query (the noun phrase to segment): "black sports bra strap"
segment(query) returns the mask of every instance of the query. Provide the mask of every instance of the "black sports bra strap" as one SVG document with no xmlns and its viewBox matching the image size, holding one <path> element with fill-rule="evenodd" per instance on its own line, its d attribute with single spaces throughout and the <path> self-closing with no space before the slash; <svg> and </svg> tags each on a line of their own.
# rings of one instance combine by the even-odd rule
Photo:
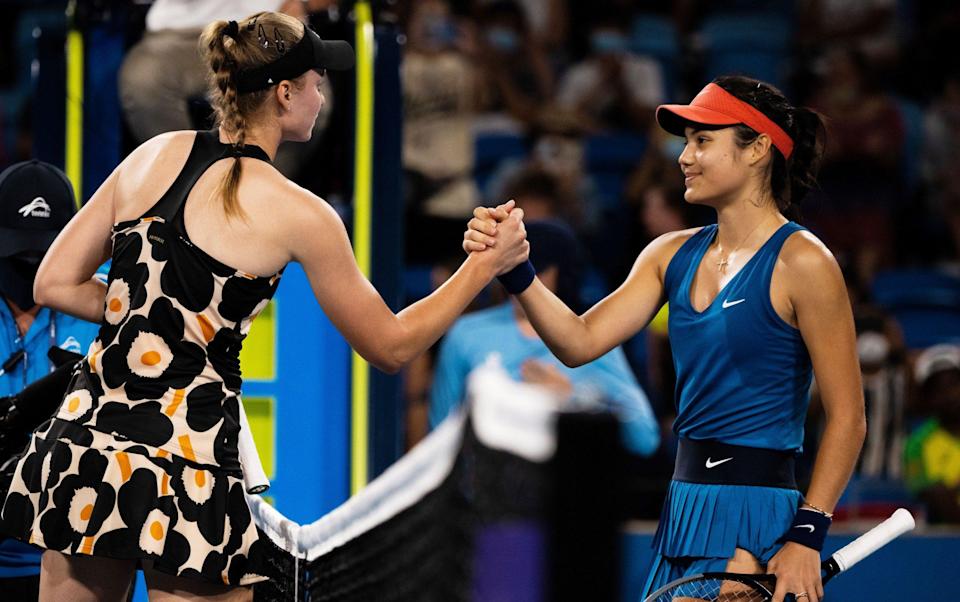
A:
<svg viewBox="0 0 960 602">
<path fill-rule="evenodd" d="M 211 165 L 217 161 L 232 156 L 241 156 L 270 162 L 269 156 L 259 147 L 252 145 L 246 145 L 238 151 L 231 145 L 220 143 L 218 129 L 204 131 L 198 131 L 190 153 L 184 166 L 172 185 L 153 207 L 142 216 L 145 217 L 161 217 L 168 223 L 174 224 L 185 235 L 180 219 L 186 200 L 195 184 Z"/>
</svg>

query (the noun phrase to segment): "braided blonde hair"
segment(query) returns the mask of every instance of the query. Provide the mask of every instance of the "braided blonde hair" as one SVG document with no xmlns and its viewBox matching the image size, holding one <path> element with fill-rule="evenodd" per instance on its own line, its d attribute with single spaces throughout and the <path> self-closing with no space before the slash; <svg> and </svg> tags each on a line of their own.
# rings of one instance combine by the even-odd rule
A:
<svg viewBox="0 0 960 602">
<path fill-rule="evenodd" d="M 300 40 L 304 34 L 304 26 L 299 20 L 284 14 L 271 12 L 260 12 L 246 18 L 235 25 L 227 21 L 217 21 L 210 24 L 203 30 L 199 41 L 201 53 L 211 69 L 209 80 L 209 95 L 216 115 L 217 125 L 222 127 L 235 138 L 234 147 L 238 152 L 218 191 L 222 196 L 225 213 L 229 217 L 244 217 L 237 194 L 241 173 L 240 151 L 245 143 L 246 130 L 250 121 L 259 111 L 272 92 L 272 88 L 241 94 L 236 89 L 236 75 L 239 71 L 256 67 L 272 62 L 284 51 Z M 286 49 L 279 50 L 284 44 Z"/>
</svg>

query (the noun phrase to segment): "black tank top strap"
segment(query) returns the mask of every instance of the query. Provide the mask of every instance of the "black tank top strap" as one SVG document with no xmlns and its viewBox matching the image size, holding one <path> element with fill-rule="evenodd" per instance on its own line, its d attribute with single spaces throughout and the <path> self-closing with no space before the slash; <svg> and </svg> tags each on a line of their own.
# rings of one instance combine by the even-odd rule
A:
<svg viewBox="0 0 960 602">
<path fill-rule="evenodd" d="M 185 235 L 185 229 L 182 222 L 183 208 L 191 190 L 199 179 L 214 162 L 233 156 L 252 158 L 270 162 L 269 156 L 260 148 L 254 145 L 244 145 L 240 150 L 231 145 L 220 142 L 218 130 L 197 131 L 191 151 L 180 173 L 167 191 L 143 217 L 160 217 Z"/>
</svg>

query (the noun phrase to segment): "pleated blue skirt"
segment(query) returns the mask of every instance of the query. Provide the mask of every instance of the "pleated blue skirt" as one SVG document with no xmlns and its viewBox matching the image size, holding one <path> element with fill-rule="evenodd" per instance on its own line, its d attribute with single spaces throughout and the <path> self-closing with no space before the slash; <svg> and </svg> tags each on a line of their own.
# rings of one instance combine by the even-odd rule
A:
<svg viewBox="0 0 960 602">
<path fill-rule="evenodd" d="M 780 547 L 777 541 L 789 528 L 802 498 L 799 490 L 760 486 L 705 484 L 671 481 L 663 511 L 653 543 L 655 552 L 642 597 L 671 581 L 688 575 L 711 571 L 722 571 L 738 547 L 747 551 L 765 565 Z"/>
</svg>

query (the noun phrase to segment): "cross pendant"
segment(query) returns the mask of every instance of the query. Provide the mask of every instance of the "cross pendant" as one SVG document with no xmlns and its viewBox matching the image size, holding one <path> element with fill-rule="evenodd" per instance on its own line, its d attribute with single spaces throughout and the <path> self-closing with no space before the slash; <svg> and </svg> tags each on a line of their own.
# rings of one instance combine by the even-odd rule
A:
<svg viewBox="0 0 960 602">
<path fill-rule="evenodd" d="M 720 272 L 725 272 L 726 267 L 728 263 L 728 259 L 726 258 L 721 258 L 717 263 L 719 273 Z"/>
</svg>

